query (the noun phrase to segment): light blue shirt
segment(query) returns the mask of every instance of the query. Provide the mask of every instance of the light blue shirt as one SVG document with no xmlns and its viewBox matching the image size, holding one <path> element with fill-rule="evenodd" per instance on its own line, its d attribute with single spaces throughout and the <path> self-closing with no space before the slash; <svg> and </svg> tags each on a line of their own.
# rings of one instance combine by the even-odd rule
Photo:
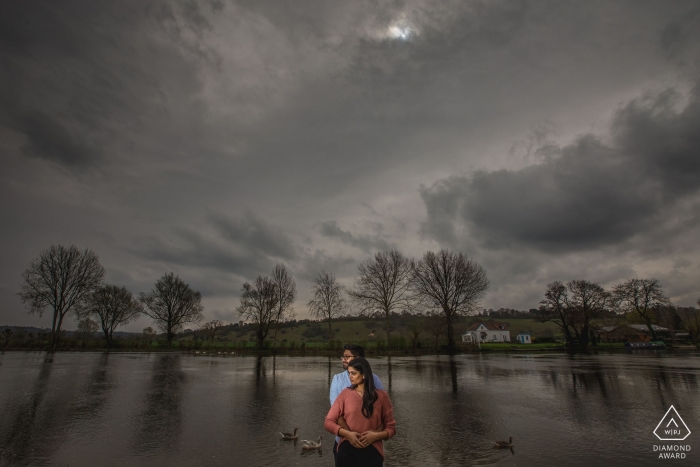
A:
<svg viewBox="0 0 700 467">
<path fill-rule="evenodd" d="M 333 377 L 330 388 L 330 401 L 331 407 L 342 390 L 346 388 L 351 387 L 351 384 L 348 371 L 344 371 L 337 374 Z M 384 389 L 382 385 L 381 381 L 377 375 L 373 373 L 373 377 L 375 388 L 383 390 Z M 334 439 L 339 443 L 341 438 L 338 436 Z"/>
</svg>

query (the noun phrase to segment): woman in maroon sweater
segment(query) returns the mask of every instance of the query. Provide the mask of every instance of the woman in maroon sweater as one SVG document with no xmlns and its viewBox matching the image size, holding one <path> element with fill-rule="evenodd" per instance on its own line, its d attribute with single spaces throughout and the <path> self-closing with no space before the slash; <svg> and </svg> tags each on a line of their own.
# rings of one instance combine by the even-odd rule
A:
<svg viewBox="0 0 700 467">
<path fill-rule="evenodd" d="M 349 362 L 348 371 L 352 386 L 341 391 L 327 415 L 324 426 L 327 431 L 342 438 L 338 445 L 337 460 L 336 467 L 365 466 L 369 467 L 382 466 L 384 458 L 383 440 L 394 436 L 396 423 L 393 414 L 393 407 L 386 392 L 375 388 L 371 367 L 366 359 L 358 357 Z M 347 426 L 341 426 L 338 421 L 342 416 Z"/>
</svg>

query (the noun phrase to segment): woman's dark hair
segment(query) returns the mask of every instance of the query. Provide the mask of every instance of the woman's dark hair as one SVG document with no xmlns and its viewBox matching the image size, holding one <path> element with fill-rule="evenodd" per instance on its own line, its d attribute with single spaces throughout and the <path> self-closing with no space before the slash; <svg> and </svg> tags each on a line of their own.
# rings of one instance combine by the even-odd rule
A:
<svg viewBox="0 0 700 467">
<path fill-rule="evenodd" d="M 366 418 L 371 418 L 373 411 L 373 404 L 378 398 L 377 392 L 374 383 L 373 374 L 369 363 L 365 358 L 357 357 L 349 362 L 348 366 L 353 368 L 364 376 L 364 393 L 362 397 L 363 400 L 362 413 Z"/>
</svg>

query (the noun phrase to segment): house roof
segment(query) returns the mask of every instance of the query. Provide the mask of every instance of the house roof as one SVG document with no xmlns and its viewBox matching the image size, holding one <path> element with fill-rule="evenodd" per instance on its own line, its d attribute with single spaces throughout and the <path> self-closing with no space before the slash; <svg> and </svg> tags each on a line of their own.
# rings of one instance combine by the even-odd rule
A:
<svg viewBox="0 0 700 467">
<path fill-rule="evenodd" d="M 478 321 L 468 327 L 466 331 L 475 331 L 483 324 L 488 330 L 495 331 L 506 331 L 509 327 L 508 323 L 502 322 L 498 323 L 494 321 L 488 321 L 484 322 Z"/>
<path fill-rule="evenodd" d="M 643 324 L 627 324 L 629 325 L 615 326 L 608 326 L 601 328 L 601 332 L 611 332 L 620 329 L 628 328 L 640 332 L 649 332 L 647 325 Z M 665 332 L 669 331 L 669 329 L 661 326 L 655 325 L 651 325 L 655 332 Z"/>
<path fill-rule="evenodd" d="M 648 331 L 648 329 L 647 325 L 643 324 L 632 324 L 628 326 L 630 327 L 637 330 L 644 331 Z M 652 329 L 655 331 L 668 331 L 668 328 L 652 324 Z"/>
</svg>

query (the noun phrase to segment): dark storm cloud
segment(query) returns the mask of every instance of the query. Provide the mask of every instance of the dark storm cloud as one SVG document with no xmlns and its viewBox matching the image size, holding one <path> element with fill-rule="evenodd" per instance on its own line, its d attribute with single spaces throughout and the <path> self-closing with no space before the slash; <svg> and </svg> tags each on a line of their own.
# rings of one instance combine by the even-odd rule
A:
<svg viewBox="0 0 700 467">
<path fill-rule="evenodd" d="M 267 18 L 293 43 L 305 42 L 325 55 L 331 51 L 348 62 L 324 71 L 328 76 L 314 76 L 302 69 L 291 69 L 290 74 L 303 76 L 299 88 L 284 108 L 269 117 L 262 126 L 251 133 L 246 153 L 240 162 L 242 169 L 252 171 L 262 167 L 277 174 L 283 188 L 303 186 L 309 196 L 321 196 L 351 187 L 356 179 L 381 172 L 425 156 L 418 150 L 400 151 L 407 137 L 419 131 L 442 131 L 449 127 L 470 127 L 472 117 L 468 116 L 456 123 L 453 116 L 482 105 L 475 95 L 478 86 L 481 93 L 503 93 L 503 89 L 484 90 L 482 85 L 491 79 L 471 67 L 473 59 L 487 57 L 494 50 L 502 52 L 510 41 L 517 40 L 528 2 L 491 2 L 475 6 L 457 2 L 425 8 L 367 2 L 358 15 L 358 34 L 348 34 L 333 42 L 334 31 L 330 28 L 339 13 L 324 8 L 325 2 L 303 2 L 309 8 L 295 7 L 289 11 L 261 2 L 243 2 L 246 6 Z M 402 6 L 418 32 L 410 41 L 400 41 L 385 35 Z M 299 21 L 289 22 L 289 14 Z"/>
<path fill-rule="evenodd" d="M 0 55 L 4 64 L 0 77 L 0 124 L 24 136 L 23 154 L 44 159 L 71 169 L 79 169 L 103 161 L 119 148 L 130 147 L 141 131 L 158 121 L 166 128 L 169 122 L 163 111 L 165 100 L 174 95 L 182 97 L 198 92 L 194 71 L 183 65 L 194 60 L 208 61 L 215 65 L 218 59 L 213 51 L 203 46 L 197 39 L 211 27 L 200 14 L 201 6 L 193 2 L 130 2 L 115 4 L 102 4 L 78 1 L 37 1 L 33 2 L 2 2 L 0 9 Z"/>
<path fill-rule="evenodd" d="M 388 251 L 397 247 L 386 241 L 377 234 L 372 236 L 368 235 L 358 235 L 351 232 L 342 230 L 338 225 L 336 221 L 326 221 L 321 223 L 320 233 L 326 237 L 336 239 L 343 243 L 360 249 L 366 252 L 370 252 L 378 250 L 383 251 Z"/>
<path fill-rule="evenodd" d="M 626 274 L 644 259 L 686 249 L 693 264 L 697 264 L 697 216 L 692 215 L 694 163 L 685 156 L 692 145 L 696 99 L 674 102 L 669 93 L 622 107 L 608 136 L 603 131 L 543 147 L 549 137 L 586 132 L 621 101 L 641 90 L 688 84 L 698 54 L 697 2 L 635 1 L 610 2 L 413 0 L 336 2 L 304 0 L 294 2 L 163 0 L 107 2 L 39 0 L 0 2 L 0 147 L 3 160 L 0 189 L 3 198 L 1 243 L 10 254 L 0 271 L 3 314 L 23 314 L 15 290 L 22 270 L 41 249 L 54 243 L 79 244 L 98 250 L 110 275 L 136 290 L 148 290 L 159 275 L 172 270 L 204 292 L 207 305 L 223 310 L 226 296 L 235 296 L 241 282 L 269 272 L 276 262 L 285 262 L 298 280 L 300 298 L 309 293 L 311 280 L 322 270 L 332 271 L 346 284 L 372 250 L 399 247 L 408 255 L 419 255 L 441 243 L 456 245 L 486 266 L 498 306 L 515 306 L 541 293 L 542 285 L 572 271 L 605 278 Z M 415 190 L 420 182 L 428 215 L 423 242 L 414 235 L 425 212 Z M 531 128 L 543 128 L 527 145 L 528 159 L 519 160 L 523 135 Z M 688 284 L 697 268 L 670 259 Z M 544 250 L 583 250 L 558 256 L 555 263 Z M 641 239 L 642 225 L 665 225 Z M 665 165 L 655 145 L 664 146 L 670 164 Z M 472 173 L 471 177 L 455 177 L 431 184 L 447 175 Z M 407 37 L 396 36 L 396 28 L 406 27 Z"/>
<path fill-rule="evenodd" d="M 27 142 L 21 150 L 26 155 L 42 158 L 58 163 L 67 167 L 84 167 L 90 165 L 97 156 L 97 152 L 91 148 L 82 140 L 80 135 L 70 131 L 59 121 L 45 113 L 38 110 L 23 115 L 18 121 L 18 127 L 27 135 Z"/>
<path fill-rule="evenodd" d="M 216 215 L 210 217 L 212 223 L 223 238 L 234 243 L 244 245 L 246 249 L 271 257 L 275 257 L 290 260 L 294 259 L 298 254 L 297 248 L 289 237 L 284 233 L 282 229 L 271 225 L 263 219 L 249 211 L 239 218 L 231 219 Z"/>
<path fill-rule="evenodd" d="M 306 281 L 313 281 L 321 271 L 327 271 L 335 273 L 339 278 L 351 276 L 356 272 L 357 260 L 350 256 L 344 255 L 340 253 L 330 253 L 324 250 L 317 249 L 312 251 L 305 251 L 300 262 L 301 267 L 294 271 L 296 277 Z"/>
<path fill-rule="evenodd" d="M 133 251 L 139 256 L 171 264 L 215 269 L 224 272 L 246 277 L 254 277 L 268 272 L 276 261 L 296 259 L 298 251 L 291 239 L 280 229 L 270 225 L 262 219 L 249 212 L 239 218 L 231 219 L 218 215 L 210 216 L 209 223 L 216 230 L 216 235 L 210 236 L 204 234 L 201 229 L 180 229 L 170 238 L 151 236 L 138 239 Z"/>
<path fill-rule="evenodd" d="M 677 64 L 683 67 L 690 67 L 696 70 L 697 64 L 695 62 L 700 44 L 699 36 L 700 24 L 700 8 L 696 7 L 677 19 L 672 21 L 662 29 L 660 37 L 660 45 L 667 58 Z"/>
<path fill-rule="evenodd" d="M 573 144 L 563 147 L 553 155 L 551 146 L 546 148 L 547 155 L 542 163 L 517 170 L 478 171 L 469 177 L 452 177 L 421 189 L 421 195 L 427 207 L 428 219 L 423 228 L 424 232 L 439 240 L 455 242 L 460 221 L 487 247 L 500 248 L 515 244 L 525 244 L 546 250 L 573 250 L 593 248 L 621 242 L 646 229 L 651 222 L 660 222 L 686 197 L 697 194 L 700 189 L 697 181 L 700 176 L 700 87 L 696 86 L 682 110 L 677 112 L 680 96 L 671 90 L 633 100 L 617 112 L 611 128 L 612 144 L 606 145 L 593 135 L 582 136 Z"/>
</svg>

